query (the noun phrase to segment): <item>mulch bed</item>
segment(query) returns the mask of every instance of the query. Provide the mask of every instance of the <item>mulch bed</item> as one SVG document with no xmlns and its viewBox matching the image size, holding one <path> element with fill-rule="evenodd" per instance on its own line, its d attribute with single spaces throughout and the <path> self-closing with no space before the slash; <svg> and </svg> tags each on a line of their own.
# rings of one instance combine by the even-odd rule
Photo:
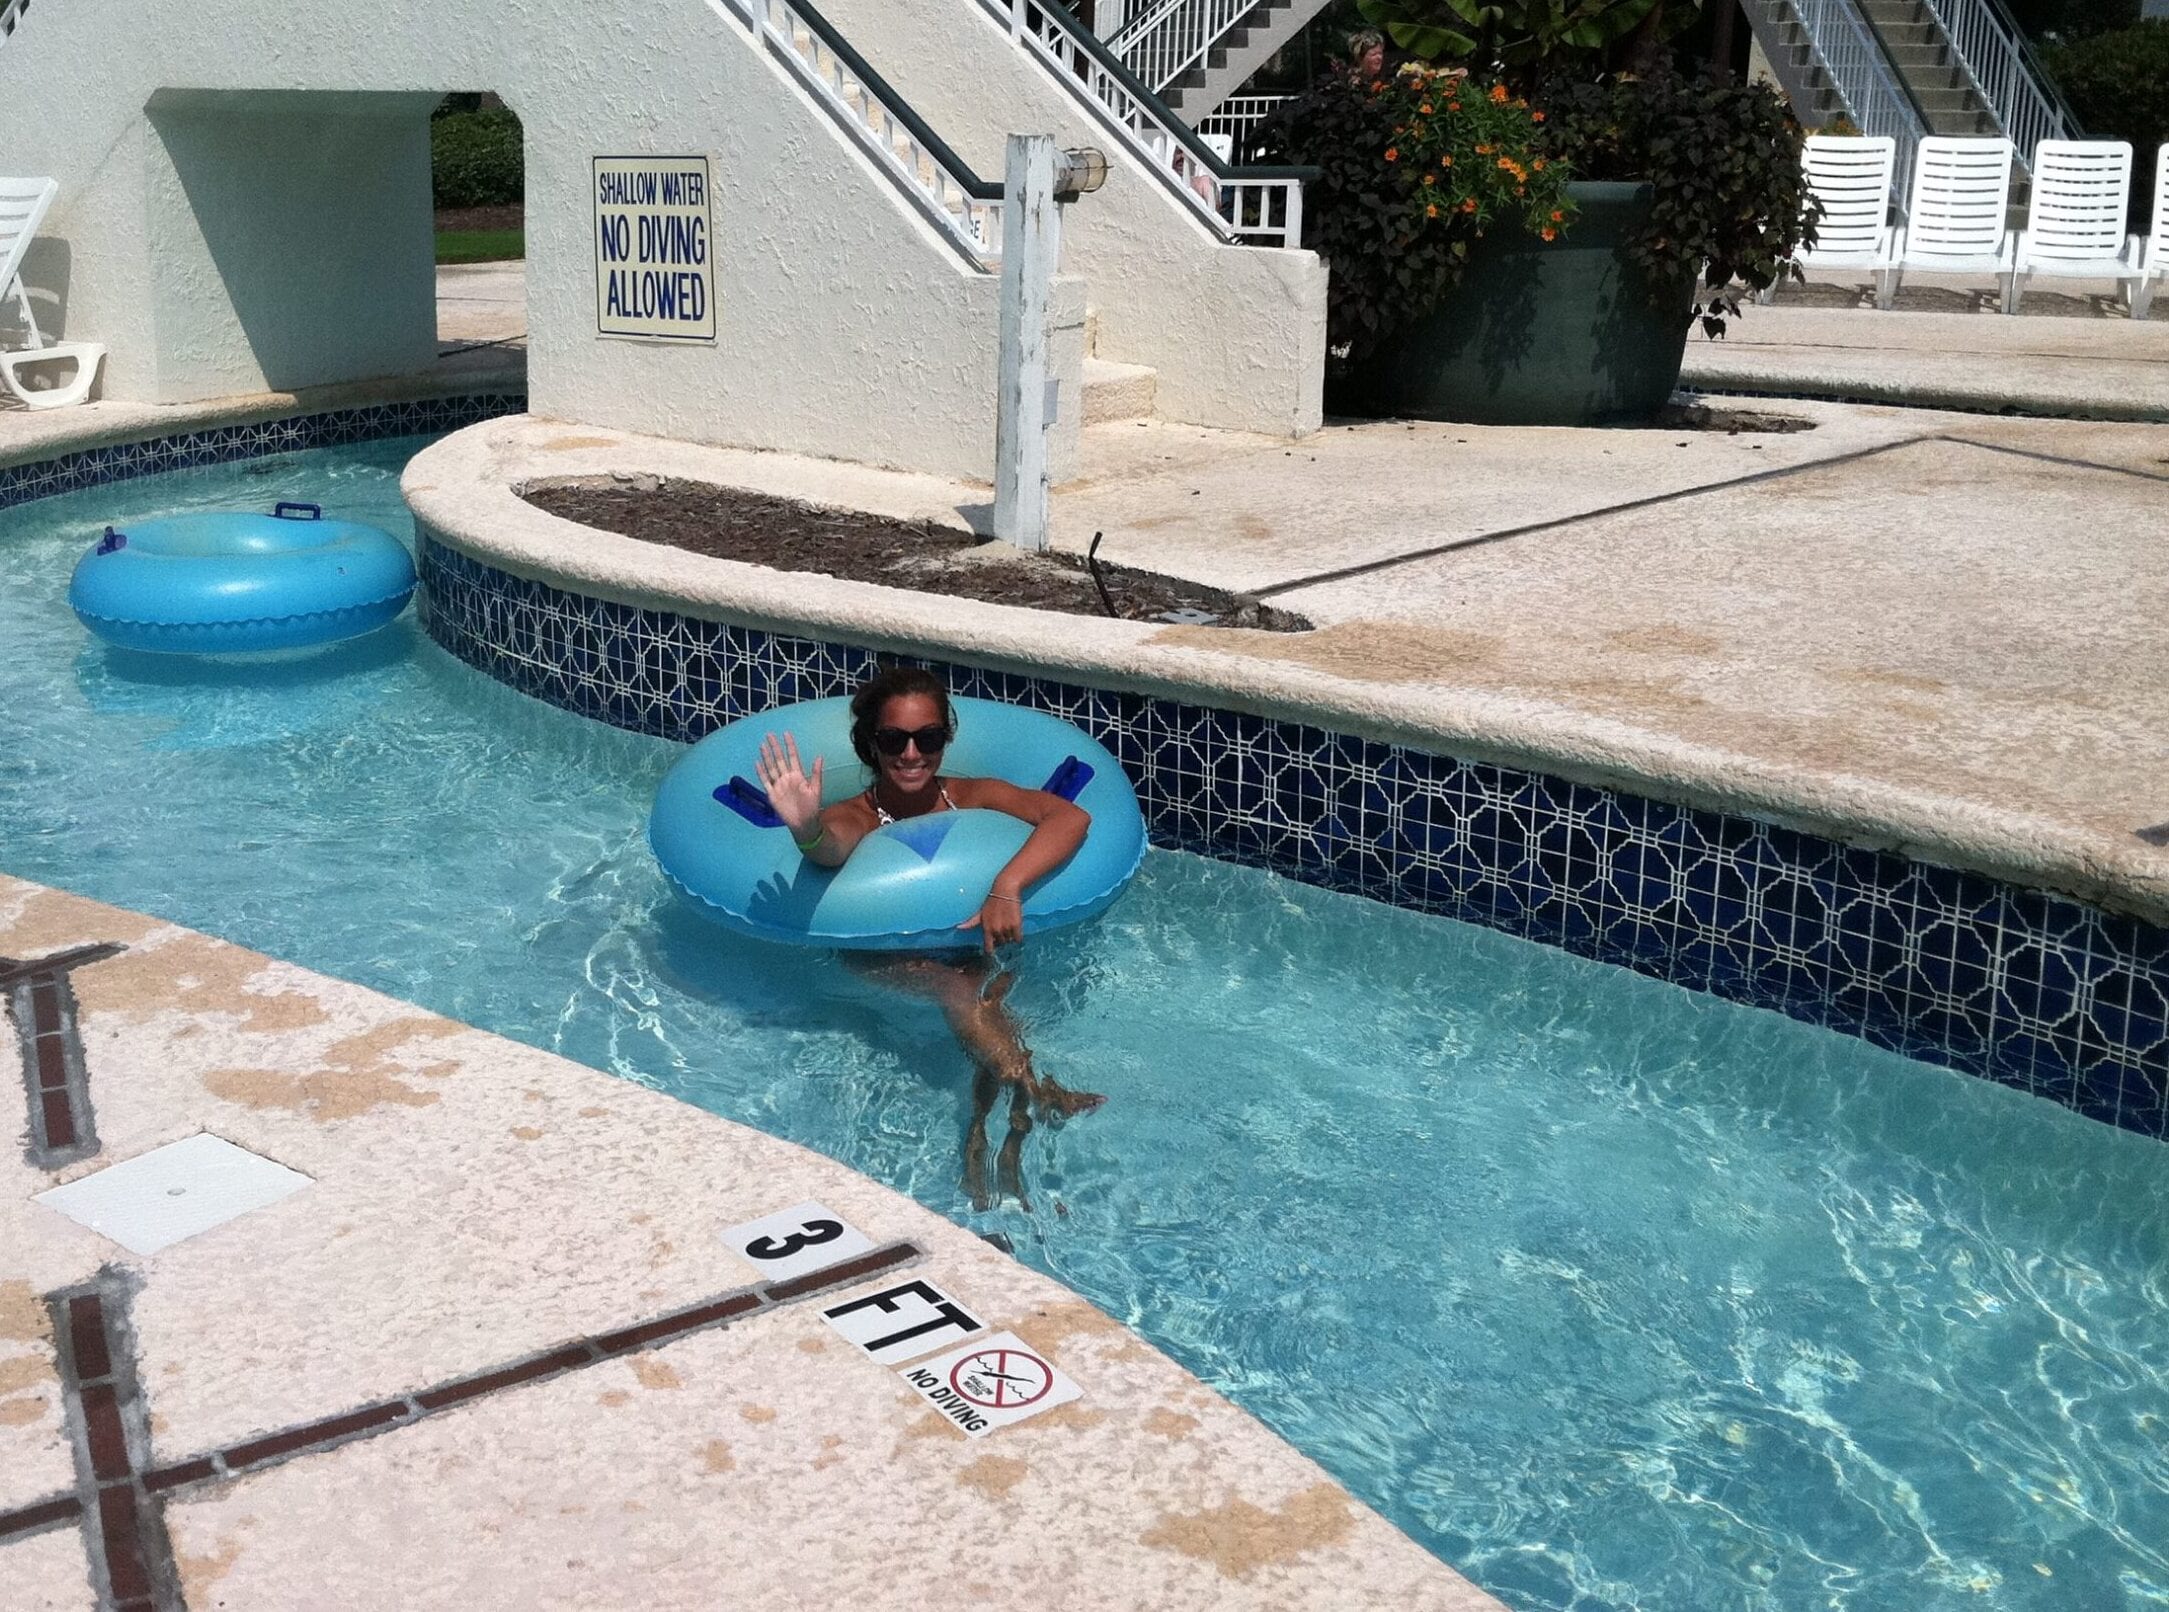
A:
<svg viewBox="0 0 2169 1612">
<path fill-rule="evenodd" d="M 530 486 L 521 495 L 534 506 L 583 525 L 708 556 L 964 598 L 1078 615 L 1289 631 L 1307 631 L 1311 624 L 1300 616 L 1201 585 L 1103 563 L 1096 584 L 1086 563 L 1071 555 L 1025 551 L 952 528 L 822 507 L 734 488 L 642 476 L 620 482 L 576 481 Z"/>
<path fill-rule="evenodd" d="M 476 232 L 520 229 L 524 227 L 524 204 L 436 210 L 434 228 L 441 232 Z"/>
</svg>

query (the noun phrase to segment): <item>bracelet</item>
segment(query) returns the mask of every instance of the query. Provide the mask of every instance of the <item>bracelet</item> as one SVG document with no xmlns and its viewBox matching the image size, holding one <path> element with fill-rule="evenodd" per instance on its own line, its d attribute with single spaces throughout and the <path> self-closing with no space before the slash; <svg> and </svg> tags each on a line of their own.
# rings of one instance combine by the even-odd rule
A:
<svg viewBox="0 0 2169 1612">
<path fill-rule="evenodd" d="M 1021 905 L 1020 898 L 990 891 L 988 900 L 998 899 Z"/>
<path fill-rule="evenodd" d="M 809 853 L 820 844 L 824 837 L 826 832 L 824 824 L 811 840 L 800 842 L 793 835 L 794 843 L 802 854 Z"/>
</svg>

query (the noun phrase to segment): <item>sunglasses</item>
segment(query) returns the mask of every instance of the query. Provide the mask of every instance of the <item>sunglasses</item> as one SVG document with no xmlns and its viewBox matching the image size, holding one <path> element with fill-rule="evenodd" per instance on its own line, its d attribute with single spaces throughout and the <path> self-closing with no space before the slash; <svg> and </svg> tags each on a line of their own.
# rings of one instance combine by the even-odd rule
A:
<svg viewBox="0 0 2169 1612">
<path fill-rule="evenodd" d="M 938 755 L 945 748 L 949 736 L 944 726 L 934 725 L 913 730 L 891 727 L 877 727 L 872 736 L 874 745 L 881 754 L 892 757 L 901 756 L 908 745 L 914 745 L 922 756 Z"/>
</svg>

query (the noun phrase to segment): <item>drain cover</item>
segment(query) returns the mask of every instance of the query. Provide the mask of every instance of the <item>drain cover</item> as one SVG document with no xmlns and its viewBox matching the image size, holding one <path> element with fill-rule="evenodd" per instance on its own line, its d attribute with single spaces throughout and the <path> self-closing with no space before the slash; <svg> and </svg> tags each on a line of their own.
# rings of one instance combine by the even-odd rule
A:
<svg viewBox="0 0 2169 1612">
<path fill-rule="evenodd" d="M 308 1177 L 206 1132 L 152 1150 L 36 1197 L 38 1201 L 138 1254 L 149 1254 L 279 1200 L 311 1183 Z"/>
</svg>

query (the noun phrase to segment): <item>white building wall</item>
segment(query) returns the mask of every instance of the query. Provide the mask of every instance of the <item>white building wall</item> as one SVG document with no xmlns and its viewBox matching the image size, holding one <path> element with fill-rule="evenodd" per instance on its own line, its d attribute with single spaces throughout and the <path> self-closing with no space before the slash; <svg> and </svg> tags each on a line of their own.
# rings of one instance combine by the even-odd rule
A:
<svg viewBox="0 0 2169 1612">
<path fill-rule="evenodd" d="M 139 0 L 58 0 L 31 11 L 0 52 L 0 148 L 9 169 L 61 179 L 42 260 L 62 266 L 66 333 L 111 346 L 105 395 L 167 401 L 295 384 L 290 375 L 342 380 L 401 368 L 435 333 L 414 303 L 417 274 L 432 274 L 404 185 L 427 186 L 413 171 L 430 97 L 449 89 L 495 89 L 521 114 L 526 132 L 530 407 L 545 416 L 708 442 L 785 449 L 980 479 L 992 476 L 998 280 L 967 266 L 715 0 L 644 0 L 612 6 L 545 0 L 513 10 L 487 0 L 405 0 L 364 8 L 322 0 L 206 0 L 182 8 Z M 707 154 L 712 164 L 719 340 L 712 346 L 597 339 L 590 157 Z M 1082 286 L 1058 286 L 1056 367 L 1072 398 L 1081 386 Z M 1058 476 L 1074 463 L 1074 411 L 1049 444 Z M 302 315 L 345 330 L 304 334 Z M 355 95 L 413 98 L 365 106 Z"/>
<path fill-rule="evenodd" d="M 1158 373 L 1157 410 L 1168 419 L 1289 436 L 1315 430 L 1321 419 L 1326 317 L 1326 268 L 1314 253 L 1222 245 L 1073 99 L 975 0 L 821 0 L 821 11 L 979 173 L 999 177 L 1009 133 L 1052 133 L 1063 146 L 1096 145 L 1111 156 L 1110 176 L 1104 189 L 1064 209 L 1063 268 L 1084 278 L 1098 325 L 1098 352 L 1108 358 L 1155 367 Z"/>
</svg>

